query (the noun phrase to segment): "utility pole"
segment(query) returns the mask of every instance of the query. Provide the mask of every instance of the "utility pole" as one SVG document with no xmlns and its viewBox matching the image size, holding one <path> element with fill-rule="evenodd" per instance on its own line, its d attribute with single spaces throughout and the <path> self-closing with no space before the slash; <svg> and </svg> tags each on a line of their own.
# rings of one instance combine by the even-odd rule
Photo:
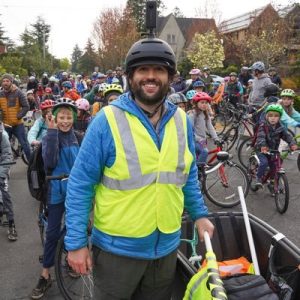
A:
<svg viewBox="0 0 300 300">
<path fill-rule="evenodd" d="M 45 49 L 46 51 L 45 46 L 45 28 L 43 28 L 43 66 L 45 70 L 45 64 L 46 66 L 45 62 L 45 57 L 46 53 Z"/>
</svg>

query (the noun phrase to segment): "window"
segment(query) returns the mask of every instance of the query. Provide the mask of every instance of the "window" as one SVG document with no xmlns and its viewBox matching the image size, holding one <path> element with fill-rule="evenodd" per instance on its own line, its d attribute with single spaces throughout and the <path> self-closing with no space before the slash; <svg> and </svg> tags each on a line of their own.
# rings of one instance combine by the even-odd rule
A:
<svg viewBox="0 0 300 300">
<path fill-rule="evenodd" d="M 167 42 L 170 44 L 176 44 L 176 38 L 174 34 L 167 34 Z"/>
</svg>

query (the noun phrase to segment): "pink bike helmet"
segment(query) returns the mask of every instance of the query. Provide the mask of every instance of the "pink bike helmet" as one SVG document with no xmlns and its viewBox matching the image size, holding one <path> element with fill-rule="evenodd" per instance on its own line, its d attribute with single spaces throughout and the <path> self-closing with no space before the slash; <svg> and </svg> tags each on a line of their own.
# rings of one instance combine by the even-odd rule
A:
<svg viewBox="0 0 300 300">
<path fill-rule="evenodd" d="M 77 100 L 76 103 L 76 107 L 81 110 L 88 111 L 89 111 L 90 107 L 90 105 L 88 101 L 89 100 L 83 99 L 85 98 L 81 98 Z"/>
<path fill-rule="evenodd" d="M 188 73 L 191 75 L 200 75 L 201 72 L 200 69 L 195 68 L 193 69 Z"/>
</svg>

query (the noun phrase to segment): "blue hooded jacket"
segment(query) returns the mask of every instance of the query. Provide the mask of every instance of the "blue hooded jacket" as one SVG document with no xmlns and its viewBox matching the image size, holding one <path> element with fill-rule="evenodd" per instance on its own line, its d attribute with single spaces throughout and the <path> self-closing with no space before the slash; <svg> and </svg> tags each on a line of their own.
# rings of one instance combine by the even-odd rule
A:
<svg viewBox="0 0 300 300">
<path fill-rule="evenodd" d="M 67 231 L 65 239 L 65 245 L 67 250 L 74 250 L 82 248 L 87 245 L 87 228 L 90 212 L 95 194 L 95 186 L 98 185 L 102 178 L 104 167 L 111 167 L 114 163 L 116 156 L 115 145 L 109 125 L 104 112 L 100 111 L 93 120 L 88 129 L 82 144 L 80 150 L 69 178 L 66 202 L 66 221 Z M 179 246 L 181 230 L 171 234 L 164 234 L 157 229 L 148 236 L 141 238 L 132 238 L 112 236 L 93 228 L 92 237 L 92 243 L 105 251 L 113 253 L 117 255 L 148 259 L 154 259 L 165 256 L 175 250 Z M 148 118 L 132 99 L 129 93 L 121 95 L 121 96 L 111 104 L 120 108 L 137 117 L 149 132 L 158 149 L 161 148 L 165 130 L 165 126 L 168 121 L 174 114 L 177 107 L 166 100 L 165 111 L 159 124 L 154 128 Z M 194 220 L 207 216 L 208 212 L 203 200 L 198 181 L 197 169 L 194 158 L 186 184 L 183 188 L 184 198 L 184 206 Z M 188 137 L 188 145 L 191 153 L 195 153 L 192 128 L 190 123 L 187 119 Z"/>
</svg>

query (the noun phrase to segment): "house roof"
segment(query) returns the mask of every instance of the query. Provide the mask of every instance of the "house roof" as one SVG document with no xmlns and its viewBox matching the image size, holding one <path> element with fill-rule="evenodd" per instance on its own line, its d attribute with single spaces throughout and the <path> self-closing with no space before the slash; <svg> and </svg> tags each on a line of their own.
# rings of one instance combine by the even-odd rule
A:
<svg viewBox="0 0 300 300">
<path fill-rule="evenodd" d="M 287 17 L 298 5 L 299 8 L 299 4 L 295 3 L 294 4 L 286 6 L 282 8 L 278 9 L 278 11 L 277 11 L 280 17 L 283 18 Z"/>
<path fill-rule="evenodd" d="M 248 28 L 255 18 L 257 18 L 270 4 L 267 5 L 262 7 L 261 7 L 249 12 L 230 19 L 224 21 L 219 25 L 219 29 L 221 33 L 228 33 Z"/>
<path fill-rule="evenodd" d="M 208 31 L 209 30 L 217 30 L 216 26 L 215 21 L 214 19 L 198 18 L 176 18 L 175 16 L 176 23 L 177 21 L 178 26 L 181 30 L 183 35 L 187 41 L 188 42 L 193 36 L 196 32 L 199 33 L 204 33 Z M 156 31 L 159 35 L 162 31 L 172 14 L 167 15 L 169 16 L 162 17 L 158 17 L 157 20 L 157 27 Z"/>
</svg>

